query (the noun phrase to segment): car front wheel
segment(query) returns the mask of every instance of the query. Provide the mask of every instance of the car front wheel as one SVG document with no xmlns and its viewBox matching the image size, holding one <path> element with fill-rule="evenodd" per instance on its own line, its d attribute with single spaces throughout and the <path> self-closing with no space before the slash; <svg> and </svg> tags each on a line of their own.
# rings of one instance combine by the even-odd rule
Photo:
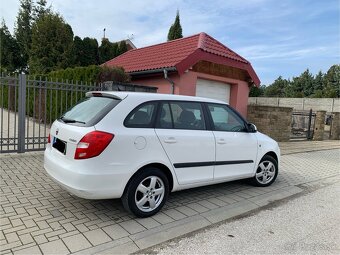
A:
<svg viewBox="0 0 340 255">
<path fill-rule="evenodd" d="M 155 214 L 162 208 L 165 203 L 168 196 L 169 190 L 169 182 L 165 174 L 156 168 L 146 168 L 139 174 L 134 177 L 129 183 L 122 197 L 122 202 L 125 209 L 131 212 L 138 217 L 147 217 L 151 216 Z"/>
<path fill-rule="evenodd" d="M 251 183 L 256 186 L 265 187 L 270 185 L 274 182 L 277 177 L 278 173 L 278 164 L 276 160 L 272 157 L 268 155 L 265 155 L 261 160 L 257 168 L 255 175 L 251 180 Z"/>
</svg>

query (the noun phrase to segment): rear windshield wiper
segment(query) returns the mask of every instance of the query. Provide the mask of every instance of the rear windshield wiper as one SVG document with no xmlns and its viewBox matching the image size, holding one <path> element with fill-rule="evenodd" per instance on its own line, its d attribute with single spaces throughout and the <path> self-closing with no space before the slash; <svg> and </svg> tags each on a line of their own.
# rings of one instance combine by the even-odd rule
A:
<svg viewBox="0 0 340 255">
<path fill-rule="evenodd" d="M 72 119 L 66 118 L 63 116 L 59 118 L 65 123 L 76 123 L 87 124 L 85 122 Z"/>
</svg>

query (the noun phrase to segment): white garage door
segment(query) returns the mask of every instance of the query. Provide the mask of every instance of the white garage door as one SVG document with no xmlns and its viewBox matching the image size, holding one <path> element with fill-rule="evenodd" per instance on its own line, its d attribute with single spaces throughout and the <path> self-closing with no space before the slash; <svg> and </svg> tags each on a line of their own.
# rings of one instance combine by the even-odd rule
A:
<svg viewBox="0 0 340 255">
<path fill-rule="evenodd" d="M 230 85 L 225 83 L 220 82 L 201 79 L 197 79 L 196 90 L 196 96 L 205 97 L 220 100 L 229 103 L 230 95 Z"/>
</svg>

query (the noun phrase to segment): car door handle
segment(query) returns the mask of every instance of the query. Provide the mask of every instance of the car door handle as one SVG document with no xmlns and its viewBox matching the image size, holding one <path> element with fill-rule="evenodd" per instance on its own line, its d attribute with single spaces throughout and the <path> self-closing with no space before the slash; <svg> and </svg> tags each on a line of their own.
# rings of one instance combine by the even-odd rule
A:
<svg viewBox="0 0 340 255">
<path fill-rule="evenodd" d="M 218 139 L 217 142 L 219 144 L 226 144 L 226 143 L 225 139 Z"/>
<path fill-rule="evenodd" d="M 170 137 L 166 139 L 163 141 L 166 143 L 176 143 L 177 142 L 175 138 L 174 137 Z"/>
</svg>

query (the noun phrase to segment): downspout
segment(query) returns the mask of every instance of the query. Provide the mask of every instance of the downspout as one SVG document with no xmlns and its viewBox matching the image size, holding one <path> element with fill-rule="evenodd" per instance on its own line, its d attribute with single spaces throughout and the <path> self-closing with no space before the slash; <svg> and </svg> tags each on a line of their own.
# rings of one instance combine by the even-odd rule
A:
<svg viewBox="0 0 340 255">
<path fill-rule="evenodd" d="M 171 85 L 172 94 L 175 94 L 175 85 L 174 81 L 169 78 L 168 75 L 168 71 L 165 69 L 163 69 L 164 77 Z"/>
</svg>

